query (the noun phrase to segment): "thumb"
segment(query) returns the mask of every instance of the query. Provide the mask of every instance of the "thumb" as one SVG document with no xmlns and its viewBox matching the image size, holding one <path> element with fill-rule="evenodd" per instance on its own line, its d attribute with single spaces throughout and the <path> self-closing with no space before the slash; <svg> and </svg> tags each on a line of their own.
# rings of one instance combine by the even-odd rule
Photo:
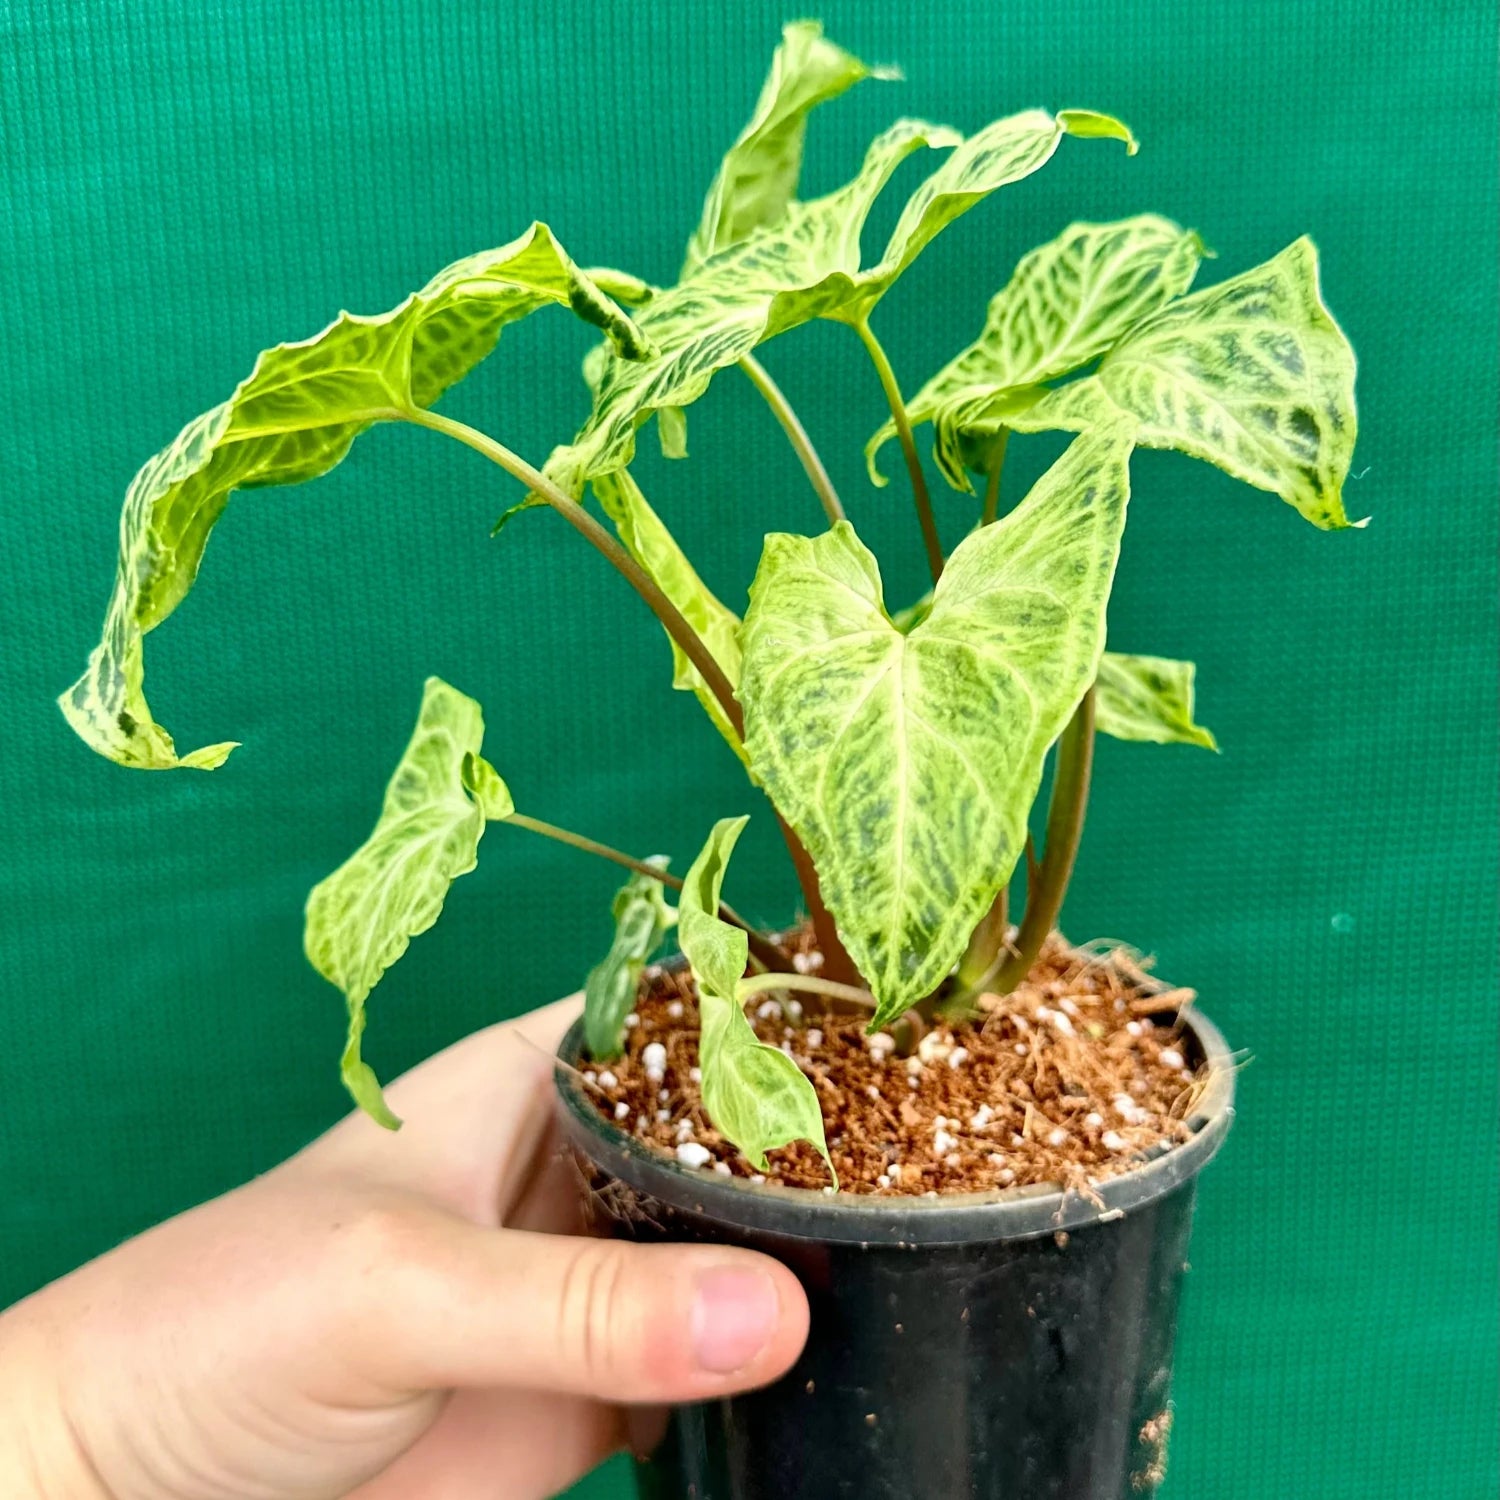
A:
<svg viewBox="0 0 1500 1500">
<path fill-rule="evenodd" d="M 734 1248 L 629 1243 L 484 1228 L 438 1212 L 405 1208 L 383 1213 L 368 1255 L 356 1323 L 372 1337 L 366 1368 L 399 1388 L 516 1387 L 586 1395 L 618 1403 L 699 1401 L 765 1384 L 787 1371 L 807 1338 L 808 1310 L 804 1291 L 790 1271 L 767 1256 Z"/>
</svg>

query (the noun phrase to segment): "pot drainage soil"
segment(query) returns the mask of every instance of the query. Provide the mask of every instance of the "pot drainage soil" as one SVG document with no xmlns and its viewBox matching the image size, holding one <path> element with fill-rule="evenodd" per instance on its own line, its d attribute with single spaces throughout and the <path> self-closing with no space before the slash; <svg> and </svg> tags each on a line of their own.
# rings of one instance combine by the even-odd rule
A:
<svg viewBox="0 0 1500 1500">
<path fill-rule="evenodd" d="M 1204 1084 L 1177 1024 L 1177 1014 L 1195 998 L 1192 991 L 1168 989 L 1152 977 L 1138 954 L 1101 943 L 1080 951 L 1054 933 L 1022 986 L 1006 997 L 981 996 L 982 1017 L 958 1024 L 932 1023 L 906 1056 L 890 1033 L 867 1037 L 859 1014 L 817 1012 L 794 996 L 763 999 L 750 1015 L 760 1039 L 787 1051 L 816 1086 L 823 1108 L 830 1152 L 845 1191 L 893 1195 L 941 1194 L 1051 1183 L 1087 1195 L 1092 1185 L 1129 1170 L 1146 1153 L 1188 1138 L 1186 1124 Z M 582 1072 L 589 1097 L 617 1128 L 685 1164 L 721 1174 L 761 1179 L 704 1115 L 697 1077 L 698 1030 L 695 991 L 686 969 L 656 966 L 646 969 L 620 1057 Z M 827 1168 L 810 1145 L 799 1143 L 770 1153 L 768 1179 L 804 1189 L 828 1186 Z M 814 973 L 821 963 L 808 931 L 789 936 L 799 969 Z"/>
</svg>

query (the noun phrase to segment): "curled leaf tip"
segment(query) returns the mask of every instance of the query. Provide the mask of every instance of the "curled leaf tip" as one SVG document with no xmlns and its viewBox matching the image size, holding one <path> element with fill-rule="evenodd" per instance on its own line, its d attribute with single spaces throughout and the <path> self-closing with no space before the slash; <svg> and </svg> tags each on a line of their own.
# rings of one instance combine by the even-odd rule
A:
<svg viewBox="0 0 1500 1500">
<path fill-rule="evenodd" d="M 1057 116 L 1058 123 L 1065 132 L 1079 138 L 1103 138 L 1120 140 L 1125 145 L 1127 154 L 1132 157 L 1138 153 L 1139 143 L 1127 125 L 1115 117 L 1091 110 L 1072 109 L 1060 111 Z"/>
</svg>

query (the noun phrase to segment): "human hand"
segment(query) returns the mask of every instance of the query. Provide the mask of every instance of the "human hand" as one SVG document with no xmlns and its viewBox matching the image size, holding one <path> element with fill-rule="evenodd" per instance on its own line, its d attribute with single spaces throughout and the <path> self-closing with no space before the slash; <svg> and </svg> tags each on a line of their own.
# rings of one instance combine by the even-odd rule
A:
<svg viewBox="0 0 1500 1500">
<path fill-rule="evenodd" d="M 10 1500 L 516 1500 L 554 1494 L 624 1443 L 624 1404 L 699 1401 L 768 1382 L 791 1366 L 807 1333 L 807 1304 L 796 1278 L 773 1260 L 733 1248 L 634 1245 L 579 1237 L 579 1187 L 553 1136 L 551 1054 L 577 1009 L 575 999 L 469 1037 L 390 1085 L 388 1099 L 407 1124 L 393 1136 L 356 1114 L 266 1176 L 141 1235 L 0 1315 L 0 1492 Z"/>
</svg>

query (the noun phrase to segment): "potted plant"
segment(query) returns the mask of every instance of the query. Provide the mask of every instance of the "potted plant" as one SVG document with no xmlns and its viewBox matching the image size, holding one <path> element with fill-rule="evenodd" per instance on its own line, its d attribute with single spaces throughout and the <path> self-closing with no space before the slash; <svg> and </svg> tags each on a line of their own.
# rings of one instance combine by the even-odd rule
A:
<svg viewBox="0 0 1500 1500">
<path fill-rule="evenodd" d="M 798 1367 L 770 1390 L 676 1415 L 640 1480 L 649 1495 L 1114 1497 L 1154 1492 L 1164 1469 L 1173 1328 L 1196 1179 L 1232 1116 L 1232 1058 L 1213 1026 L 1124 947 L 1070 947 L 1055 930 L 1084 820 L 1094 736 L 1215 746 L 1193 715 L 1193 664 L 1105 650 L 1105 620 L 1137 446 L 1176 448 L 1278 496 L 1323 530 L 1347 526 L 1340 493 L 1355 439 L 1354 355 L 1320 299 L 1315 248 L 1303 238 L 1261 266 L 1191 292 L 1206 247 L 1196 234 L 1156 215 L 1070 226 L 1026 256 L 990 302 L 980 334 L 907 400 L 870 322 L 880 301 L 934 236 L 993 192 L 1042 168 L 1067 137 L 1136 143 L 1122 122 L 1090 110 L 1022 111 L 971 134 L 904 118 L 879 135 L 845 185 L 815 200 L 796 198 L 806 120 L 814 107 L 879 73 L 801 23 L 787 27 L 752 118 L 723 160 L 673 288 L 575 265 L 545 225 L 449 267 L 386 315 L 342 315 L 314 338 L 266 351 L 244 383 L 142 468 L 125 498 L 119 571 L 100 644 L 61 707 L 85 742 L 125 766 L 216 768 L 232 742 L 179 753 L 143 696 L 143 640 L 185 596 L 231 492 L 321 476 L 372 423 L 402 420 L 468 444 L 525 486 L 513 510 L 549 506 L 613 564 L 667 631 L 675 687 L 693 692 L 781 821 L 806 916 L 783 932 L 759 932 L 721 899 L 742 816 L 720 819 L 684 876 L 522 813 L 483 750 L 480 706 L 433 678 L 371 837 L 308 898 L 306 952 L 349 1006 L 342 1078 L 364 1111 L 396 1128 L 361 1048 L 368 994 L 471 867 L 489 821 L 535 831 L 628 867 L 610 949 L 587 974 L 585 1012 L 559 1057 L 559 1111 L 603 1222 L 619 1234 L 732 1240 L 772 1251 L 799 1271 L 813 1304 L 813 1335 Z M 663 453 L 685 458 L 685 410 L 731 365 L 759 390 L 803 463 L 827 525 L 812 535 L 767 535 L 742 619 L 705 586 L 630 472 L 638 428 L 654 416 Z M 867 448 L 872 480 L 883 443 L 899 440 L 934 587 L 921 601 L 891 610 L 878 571 L 797 417 L 755 353 L 761 344 L 817 317 L 846 325 L 869 359 L 891 415 Z M 582 427 L 540 467 L 433 407 L 494 346 L 506 324 L 555 302 L 605 335 L 584 363 L 592 406 Z M 947 153 L 908 197 L 881 256 L 867 265 L 859 243 L 868 211 L 906 157 Z M 1001 470 L 1012 433 L 1072 433 L 1064 453 L 1016 505 L 1001 507 Z M 969 534 L 945 556 L 913 429 L 927 422 L 946 484 L 975 500 Z M 1028 830 L 1050 752 L 1054 763 L 1039 854 Z M 675 926 L 681 959 L 653 964 Z"/>
</svg>

